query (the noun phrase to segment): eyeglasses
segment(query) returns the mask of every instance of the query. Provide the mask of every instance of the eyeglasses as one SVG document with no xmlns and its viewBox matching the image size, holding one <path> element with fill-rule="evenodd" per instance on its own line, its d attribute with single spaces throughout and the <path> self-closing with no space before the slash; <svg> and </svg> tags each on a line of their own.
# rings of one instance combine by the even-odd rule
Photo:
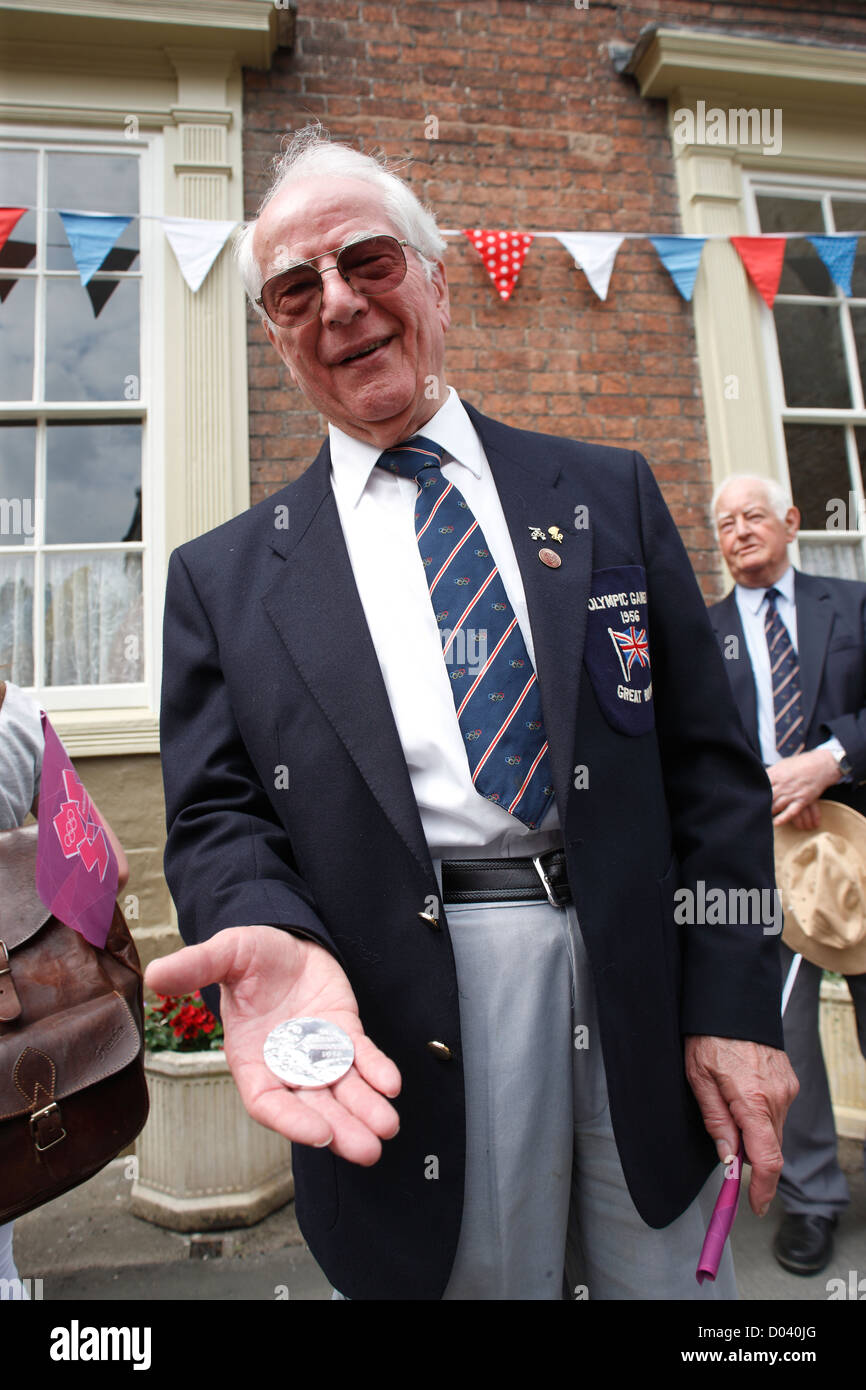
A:
<svg viewBox="0 0 866 1390">
<path fill-rule="evenodd" d="M 403 248 L 412 244 L 385 234 L 367 237 L 289 268 L 266 281 L 256 302 L 265 312 L 274 325 L 287 328 L 297 328 L 315 319 L 321 310 L 323 291 L 323 274 L 335 269 L 355 292 L 368 296 L 382 295 L 398 287 L 405 278 L 407 267 Z M 313 264 L 324 256 L 336 254 L 336 264 L 321 271 Z"/>
</svg>

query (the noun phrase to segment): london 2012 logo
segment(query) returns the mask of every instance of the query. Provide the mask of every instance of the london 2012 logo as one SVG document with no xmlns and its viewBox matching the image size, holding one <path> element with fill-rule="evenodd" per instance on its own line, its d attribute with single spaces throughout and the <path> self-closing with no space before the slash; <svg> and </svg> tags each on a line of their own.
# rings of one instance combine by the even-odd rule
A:
<svg viewBox="0 0 866 1390">
<path fill-rule="evenodd" d="M 72 768 L 68 767 L 61 771 L 66 797 L 58 813 L 52 820 L 64 857 L 69 859 L 79 856 L 88 872 L 97 867 L 100 883 L 104 878 L 109 866 L 109 851 L 104 830 L 95 815 L 91 799 Z"/>
</svg>

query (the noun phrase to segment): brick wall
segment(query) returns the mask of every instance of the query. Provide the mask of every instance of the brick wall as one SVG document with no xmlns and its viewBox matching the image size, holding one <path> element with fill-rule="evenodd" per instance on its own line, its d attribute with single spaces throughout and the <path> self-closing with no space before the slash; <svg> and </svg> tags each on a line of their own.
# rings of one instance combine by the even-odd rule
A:
<svg viewBox="0 0 866 1390">
<path fill-rule="evenodd" d="M 510 0 L 404 0 L 391 4 L 346 0 L 298 0 L 294 49 L 278 51 L 270 71 L 245 73 L 245 191 L 247 215 L 252 216 L 268 183 L 268 167 L 284 133 L 318 117 L 336 139 L 410 160 L 409 180 L 445 227 L 481 226 L 522 228 L 680 232 L 665 102 L 642 100 L 632 79 L 616 75 L 607 49 L 611 41 L 633 45 L 645 24 L 666 22 L 838 43 L 866 41 L 864 13 L 849 0 L 790 0 L 744 5 L 589 0 L 588 10 L 577 9 L 572 0 L 526 3 Z M 707 515 L 710 469 L 691 315 L 648 242 L 626 240 L 620 250 L 606 303 L 600 302 L 558 241 L 539 239 L 533 244 L 511 301 L 502 305 L 474 248 L 463 237 L 450 239 L 446 263 L 452 291 L 452 320 L 446 360 L 449 382 L 484 412 L 521 427 L 641 449 L 652 463 L 708 597 L 722 592 L 722 573 Z M 310 464 L 325 431 L 323 419 L 308 407 L 250 316 L 250 445 L 253 500 L 271 494 Z M 424 138 L 429 116 L 438 120 L 438 139 Z"/>
</svg>

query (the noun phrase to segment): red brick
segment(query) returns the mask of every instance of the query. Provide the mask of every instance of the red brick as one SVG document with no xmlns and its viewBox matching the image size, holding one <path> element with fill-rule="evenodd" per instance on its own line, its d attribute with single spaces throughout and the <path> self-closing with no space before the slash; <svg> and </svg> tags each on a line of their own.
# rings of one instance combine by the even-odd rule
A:
<svg viewBox="0 0 866 1390">
<path fill-rule="evenodd" d="M 698 0 L 644 0 L 640 5 L 575 9 L 565 0 L 535 5 L 520 0 L 428 1 L 329 0 L 327 5 L 300 6 L 295 52 L 278 52 L 269 71 L 244 74 L 244 201 L 251 213 L 267 183 L 265 168 L 285 129 L 321 115 L 333 136 L 416 160 L 410 179 L 418 194 L 436 209 L 445 225 L 669 232 L 682 230 L 664 102 L 642 100 L 634 84 L 615 74 L 606 49 L 610 39 L 634 43 L 646 23 L 742 24 L 743 7 Z M 629 239 L 620 252 L 606 303 L 599 301 L 562 247 L 543 238 L 534 244 L 510 303 L 501 303 L 473 249 L 459 236 L 448 249 L 453 319 L 447 354 L 450 377 L 472 403 L 517 425 L 645 449 L 684 530 L 705 595 L 715 598 L 724 586 L 715 540 L 705 518 L 711 480 L 692 319 L 647 242 Z M 318 448 L 325 425 L 296 392 L 249 317 L 250 454 L 253 495 L 265 497 L 305 470 Z M 764 0 L 749 9 L 749 26 L 772 37 L 816 34 L 829 43 L 863 45 L 866 29 L 862 16 L 825 13 L 810 0 Z M 425 118 L 433 113 L 439 120 L 439 139 L 425 140 Z"/>
</svg>

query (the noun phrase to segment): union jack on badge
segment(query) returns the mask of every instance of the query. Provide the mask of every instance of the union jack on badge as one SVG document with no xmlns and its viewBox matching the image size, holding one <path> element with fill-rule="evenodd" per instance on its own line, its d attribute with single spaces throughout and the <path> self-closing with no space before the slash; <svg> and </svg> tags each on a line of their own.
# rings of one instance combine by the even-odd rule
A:
<svg viewBox="0 0 866 1390">
<path fill-rule="evenodd" d="M 654 727 L 654 716 L 646 571 L 640 565 L 604 568 L 593 572 L 588 603 L 584 661 L 600 708 L 610 726 L 619 733 L 635 737 L 648 732 Z"/>
<path fill-rule="evenodd" d="M 648 643 L 645 628 L 636 633 L 635 627 L 631 626 L 628 632 L 617 632 L 608 627 L 608 632 L 621 663 L 623 676 L 627 680 L 631 680 L 631 671 L 633 663 L 638 660 L 641 666 L 649 667 Z"/>
</svg>

